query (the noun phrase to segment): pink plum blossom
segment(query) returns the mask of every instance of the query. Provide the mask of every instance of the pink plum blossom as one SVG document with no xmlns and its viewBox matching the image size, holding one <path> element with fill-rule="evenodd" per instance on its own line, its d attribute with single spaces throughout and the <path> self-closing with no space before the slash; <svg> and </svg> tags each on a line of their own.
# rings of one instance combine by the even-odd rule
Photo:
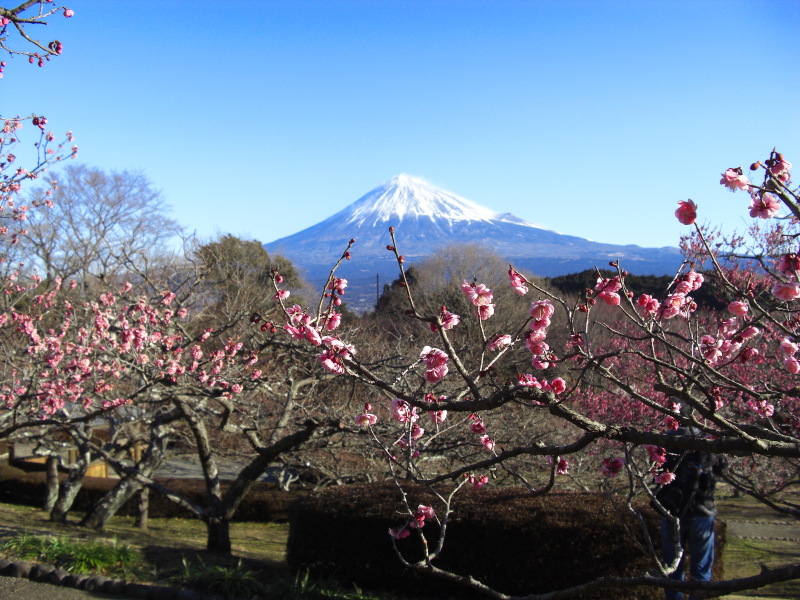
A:
<svg viewBox="0 0 800 600">
<path fill-rule="evenodd" d="M 784 365 L 788 372 L 792 374 L 796 374 L 800 373 L 800 362 L 793 356 L 787 356 L 784 360 Z"/>
<path fill-rule="evenodd" d="M 606 477 L 612 478 L 618 476 L 624 465 L 624 461 L 620 456 L 615 458 L 604 458 L 602 461 L 601 473 Z"/>
<path fill-rule="evenodd" d="M 448 370 L 447 362 L 449 358 L 445 352 L 439 349 L 425 346 L 420 354 L 420 358 L 424 361 L 427 368 L 424 375 L 426 380 L 430 383 L 437 383 L 447 374 Z"/>
<path fill-rule="evenodd" d="M 742 339 L 747 340 L 757 336 L 761 332 L 758 328 L 753 326 L 749 326 L 744 329 L 739 334 Z"/>
<path fill-rule="evenodd" d="M 735 315 L 739 317 L 743 317 L 748 313 L 749 307 L 746 301 L 732 301 L 728 306 L 728 311 Z"/>
<path fill-rule="evenodd" d="M 469 419 L 473 421 L 470 426 L 470 430 L 474 433 L 481 435 L 487 433 L 487 428 L 483 422 L 478 416 L 473 414 Z"/>
<path fill-rule="evenodd" d="M 531 387 L 541 389 L 541 383 L 536 380 L 538 379 L 530 374 L 519 374 L 517 378 L 519 385 L 523 387 Z"/>
<path fill-rule="evenodd" d="M 468 283 L 465 279 L 461 287 L 463 292 L 474 306 L 488 305 L 492 303 L 493 295 L 493 290 L 488 288 L 483 284 Z"/>
<path fill-rule="evenodd" d="M 791 301 L 800 298 L 800 284 L 796 283 L 777 282 L 773 287 L 771 291 L 772 295 L 778 299 L 784 301 Z"/>
<path fill-rule="evenodd" d="M 460 316 L 443 309 L 441 316 L 442 328 L 446 330 L 450 330 L 460 323 Z"/>
<path fill-rule="evenodd" d="M 476 315 L 480 320 L 487 320 L 493 316 L 495 308 L 495 304 L 481 304 L 477 305 L 475 309 Z"/>
<path fill-rule="evenodd" d="M 637 304 L 645 315 L 651 316 L 657 313 L 660 307 L 660 303 L 656 299 L 651 296 L 647 294 L 641 294 L 637 300 Z"/>
<path fill-rule="evenodd" d="M 488 341 L 487 348 L 491 351 L 497 351 L 509 346 L 512 341 L 511 335 L 502 335 L 496 334 Z"/>
<path fill-rule="evenodd" d="M 741 168 L 729 168 L 722 175 L 720 182 L 720 184 L 732 191 L 741 190 L 745 191 L 749 189 L 749 181 L 747 177 L 743 175 Z"/>
<path fill-rule="evenodd" d="M 491 451 L 495 448 L 495 442 L 487 435 L 483 435 L 480 439 L 481 446 L 482 444 L 486 450 Z"/>
<path fill-rule="evenodd" d="M 547 321 L 548 325 L 555 311 L 554 307 L 550 301 L 545 299 L 543 300 L 536 301 L 532 303 L 529 311 L 531 316 L 535 322 L 540 322 Z"/>
<path fill-rule="evenodd" d="M 648 453 L 650 460 L 662 466 L 667 460 L 666 451 L 664 448 L 658 446 L 646 444 L 641 447 Z"/>
<path fill-rule="evenodd" d="M 800 349 L 799 345 L 788 338 L 784 338 L 780 344 L 781 351 L 788 356 L 792 356 L 797 353 L 798 349 Z"/>
<path fill-rule="evenodd" d="M 746 406 L 758 414 L 764 417 L 768 418 L 773 416 L 774 412 L 774 406 L 765 400 L 756 401 L 751 399 L 747 401 Z"/>
<path fill-rule="evenodd" d="M 566 458 L 560 457 L 557 457 L 556 470 L 556 475 L 567 475 L 569 470 L 569 464 Z M 548 455 L 547 458 L 548 463 L 552 465 L 556 460 L 552 455 Z"/>
<path fill-rule="evenodd" d="M 400 528 L 390 528 L 388 531 L 389 535 L 394 539 L 402 539 L 410 535 L 410 531 L 405 527 Z"/>
<path fill-rule="evenodd" d="M 675 215 L 681 224 L 686 225 L 691 225 L 696 221 L 697 215 L 697 206 L 691 199 L 683 201 L 678 201 L 678 208 L 675 212 Z"/>
<path fill-rule="evenodd" d="M 750 210 L 750 216 L 753 218 L 757 218 L 766 219 L 774 217 L 780 210 L 780 201 L 773 195 L 765 191 L 761 196 L 753 196 L 751 201 Z"/>
<path fill-rule="evenodd" d="M 778 270 L 785 275 L 793 275 L 799 271 L 800 271 L 800 256 L 794 253 L 790 253 L 782 256 L 778 265 Z"/>
<path fill-rule="evenodd" d="M 654 479 L 655 483 L 662 485 L 666 485 L 672 482 L 675 478 L 675 474 L 666 470 L 656 475 Z"/>
<path fill-rule="evenodd" d="M 374 425 L 377 421 L 377 416 L 373 414 L 369 413 L 365 413 L 358 415 L 355 419 L 356 424 L 360 426 L 370 426 Z"/>
<path fill-rule="evenodd" d="M 789 172 L 792 168 L 792 164 L 784 159 L 782 155 L 778 154 L 776 159 L 775 157 L 766 163 L 769 165 L 769 171 L 781 181 L 786 182 L 789 180 Z"/>
<path fill-rule="evenodd" d="M 487 475 L 484 475 L 477 477 L 473 475 L 469 475 L 468 480 L 473 486 L 474 489 L 478 489 L 484 487 L 488 483 L 489 479 Z"/>
<path fill-rule="evenodd" d="M 519 295 L 524 295 L 528 292 L 528 288 L 525 280 L 517 271 L 510 267 L 508 273 L 511 285 L 514 289 Z"/>
<path fill-rule="evenodd" d="M 405 401 L 399 398 L 395 398 L 391 401 L 390 408 L 394 419 L 401 423 L 409 422 L 413 423 L 419 419 L 417 407 L 412 407 Z"/>
</svg>

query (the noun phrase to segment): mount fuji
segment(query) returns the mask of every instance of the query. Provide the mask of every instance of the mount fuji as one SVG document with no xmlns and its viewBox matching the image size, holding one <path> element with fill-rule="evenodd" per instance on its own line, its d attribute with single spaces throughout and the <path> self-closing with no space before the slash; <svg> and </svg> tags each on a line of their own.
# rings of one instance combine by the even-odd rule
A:
<svg viewBox="0 0 800 600">
<path fill-rule="evenodd" d="M 407 266 L 434 254 L 438 248 L 466 243 L 483 245 L 514 264 L 516 268 L 544 277 L 568 274 L 595 267 L 605 268 L 611 260 L 621 260 L 625 270 L 640 275 L 674 274 L 681 262 L 679 250 L 673 247 L 647 248 L 600 243 L 573 236 L 564 235 L 528 222 L 510 213 L 500 214 L 408 175 L 400 175 L 372 190 L 344 209 L 314 226 L 264 245 L 269 252 L 283 255 L 294 263 L 312 284 L 321 286 L 350 239 L 355 238 L 351 261 L 344 261 L 337 274 L 349 280 L 347 299 L 351 309 L 364 310 L 374 305 L 377 290 L 398 277 L 398 269 L 393 254 L 385 249 L 391 243 L 388 228 L 394 226 L 400 252 L 405 256 Z"/>
</svg>

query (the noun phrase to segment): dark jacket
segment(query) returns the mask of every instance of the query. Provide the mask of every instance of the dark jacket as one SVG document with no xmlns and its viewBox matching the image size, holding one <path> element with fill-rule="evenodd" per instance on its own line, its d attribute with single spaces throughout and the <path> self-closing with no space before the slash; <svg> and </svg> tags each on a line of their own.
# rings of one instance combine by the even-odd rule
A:
<svg viewBox="0 0 800 600">
<path fill-rule="evenodd" d="M 689 498 L 690 503 L 684 515 L 678 516 L 714 516 L 716 512 L 714 497 L 717 478 L 722 474 L 727 467 L 727 460 L 724 455 L 695 451 L 668 452 L 665 468 L 674 473 L 676 477 L 674 481 L 664 487 L 677 486 L 682 487 L 684 497 Z M 681 427 L 673 433 L 679 436 L 702 436 L 702 432 L 695 428 Z"/>
</svg>

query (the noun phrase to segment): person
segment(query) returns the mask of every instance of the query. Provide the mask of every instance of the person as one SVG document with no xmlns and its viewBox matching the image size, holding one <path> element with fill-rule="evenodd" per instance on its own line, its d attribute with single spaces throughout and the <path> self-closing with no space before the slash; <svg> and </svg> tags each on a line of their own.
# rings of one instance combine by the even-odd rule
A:
<svg viewBox="0 0 800 600">
<path fill-rule="evenodd" d="M 675 474 L 675 479 L 660 490 L 656 496 L 659 503 L 656 507 L 663 514 L 665 509 L 670 515 L 663 515 L 660 524 L 664 561 L 668 566 L 676 558 L 675 529 L 675 518 L 679 519 L 680 547 L 684 552 L 676 570 L 668 577 L 681 581 L 685 579 L 686 556 L 688 551 L 690 576 L 693 581 L 710 581 L 714 559 L 716 510 L 714 496 L 717 477 L 723 473 L 728 461 L 723 456 L 699 451 L 667 452 L 665 468 Z M 698 428 L 680 427 L 673 433 L 677 435 L 700 436 L 702 432 Z M 665 588 L 666 600 L 684 600 L 686 594 L 677 590 Z"/>
</svg>

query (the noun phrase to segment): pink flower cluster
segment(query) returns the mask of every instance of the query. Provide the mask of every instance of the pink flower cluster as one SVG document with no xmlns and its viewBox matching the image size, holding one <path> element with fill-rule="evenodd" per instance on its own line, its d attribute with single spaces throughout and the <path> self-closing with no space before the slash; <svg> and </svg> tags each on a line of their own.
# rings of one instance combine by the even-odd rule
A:
<svg viewBox="0 0 800 600">
<path fill-rule="evenodd" d="M 433 384 L 438 383 L 448 372 L 448 368 L 447 364 L 449 357 L 444 351 L 429 346 L 425 346 L 420 354 L 420 358 L 424 361 L 426 368 L 424 375 L 426 382 Z"/>
<path fill-rule="evenodd" d="M 408 402 L 399 398 L 394 398 L 391 402 L 390 407 L 393 418 L 398 422 L 403 423 L 414 423 L 419 419 L 418 410 L 416 407 L 412 407 Z"/>
<path fill-rule="evenodd" d="M 537 369 L 547 369 L 556 358 L 545 341 L 547 334 L 547 329 L 551 323 L 551 318 L 554 313 L 554 308 L 549 300 L 541 300 L 531 303 L 530 314 L 532 318 L 529 329 L 525 335 L 525 342 L 526 348 L 532 353 L 532 366 Z"/>
<path fill-rule="evenodd" d="M 557 395 L 563 393 L 566 389 L 566 383 L 562 378 L 558 377 L 549 382 L 545 379 L 539 380 L 530 374 L 519 374 L 517 378 L 518 380 L 518 384 L 523 387 L 531 387 L 545 391 L 550 391 Z"/>
<path fill-rule="evenodd" d="M 510 267 L 508 273 L 511 285 L 514 289 L 519 295 L 525 295 L 528 291 L 527 284 L 525 278 L 514 269 Z"/>
<path fill-rule="evenodd" d="M 796 374 L 800 373 L 800 362 L 795 356 L 800 346 L 795 342 L 787 338 L 781 341 L 780 348 L 784 356 L 784 364 L 789 373 Z"/>
<path fill-rule="evenodd" d="M 620 304 L 621 298 L 618 293 L 622 288 L 622 283 L 618 274 L 612 278 L 605 278 L 599 277 L 596 283 L 595 290 L 598 292 L 597 297 L 602 300 L 608 305 L 613 306 L 617 306 Z"/>
<path fill-rule="evenodd" d="M 494 314 L 495 306 L 492 302 L 493 298 L 493 290 L 488 288 L 483 284 L 470 283 L 464 280 L 461 287 L 468 300 L 475 306 L 475 314 L 481 320 L 487 320 Z"/>
<path fill-rule="evenodd" d="M 784 157 L 782 154 L 772 151 L 770 158 L 766 161 L 766 165 L 769 170 L 769 172 L 782 182 L 787 184 L 790 180 L 790 171 L 793 165 L 788 161 Z"/>
<path fill-rule="evenodd" d="M 624 460 L 620 456 L 615 458 L 604 458 L 602 461 L 601 472 L 606 477 L 612 478 L 617 476 L 621 471 L 624 466 Z"/>
<path fill-rule="evenodd" d="M 424 505 L 419 505 L 412 519 L 405 525 L 399 528 L 390 528 L 388 534 L 395 539 L 402 539 L 406 537 L 410 534 L 409 528 L 420 528 L 424 527 L 426 519 L 435 519 L 435 513 L 432 507 Z"/>
<path fill-rule="evenodd" d="M 759 401 L 751 399 L 746 402 L 746 406 L 751 410 L 756 413 L 762 416 L 767 418 L 772 417 L 775 411 L 774 406 L 766 400 L 759 400 Z"/>
<path fill-rule="evenodd" d="M 434 411 L 427 411 L 435 425 L 442 423 L 446 420 L 447 416 L 447 410 L 432 410 Z M 425 395 L 425 402 L 434 403 L 446 400 L 448 398 L 445 396 L 439 396 L 438 398 L 433 394 L 429 393 Z"/>
<path fill-rule="evenodd" d="M 641 447 L 647 452 L 647 453 L 651 461 L 659 465 L 663 465 L 667 461 L 666 451 L 664 448 L 654 445 L 646 444 Z"/>
<path fill-rule="evenodd" d="M 742 351 L 739 356 L 740 360 L 744 363 L 758 355 L 758 350 L 752 347 L 746 347 L 747 353 L 742 350 L 745 343 L 761 333 L 759 329 L 753 326 L 741 327 L 737 318 L 733 317 L 720 323 L 717 337 L 707 334 L 700 337 L 698 348 L 705 361 L 710 365 L 714 366 L 721 362 L 726 362 L 734 358 L 736 354 Z"/>
<path fill-rule="evenodd" d="M 648 294 L 641 294 L 637 300 L 637 304 L 644 315 L 649 316 L 656 316 L 660 319 L 670 319 L 679 315 L 688 318 L 690 314 L 696 310 L 697 305 L 688 294 L 700 288 L 704 280 L 703 275 L 695 271 L 691 271 L 682 275 L 677 282 L 672 292 L 668 296 L 662 304 Z"/>
</svg>

